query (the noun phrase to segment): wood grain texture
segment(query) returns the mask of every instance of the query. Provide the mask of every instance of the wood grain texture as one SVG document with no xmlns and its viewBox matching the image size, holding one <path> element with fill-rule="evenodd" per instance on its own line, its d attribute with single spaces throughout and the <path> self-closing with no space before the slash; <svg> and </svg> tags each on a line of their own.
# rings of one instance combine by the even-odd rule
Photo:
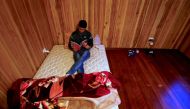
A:
<svg viewBox="0 0 190 109">
<path fill-rule="evenodd" d="M 187 31 L 187 34 L 185 34 L 184 38 L 182 39 L 184 40 L 182 40 L 180 45 L 178 45 L 179 50 L 186 54 L 186 56 L 190 58 L 190 20 L 189 18 L 188 25 L 185 27 L 187 28 L 182 31 Z M 185 33 L 186 33 L 186 32 L 182 32 Z"/>
<path fill-rule="evenodd" d="M 53 19 L 57 22 L 56 20 L 61 23 L 62 32 L 70 32 L 75 30 L 77 24 L 80 19 L 85 19 L 88 23 L 88 27 L 89 31 L 91 31 L 93 35 L 99 34 L 102 42 L 106 47 L 111 48 L 131 48 L 129 47 L 138 48 L 148 48 L 149 46 L 147 42 L 149 36 L 153 36 L 156 39 L 153 48 L 162 48 L 171 49 L 173 48 L 178 49 L 180 45 L 185 37 L 187 33 L 187 25 L 190 18 L 190 0 L 76 0 L 57 0 L 56 3 L 57 5 L 58 3 L 60 8 L 57 8 L 58 15 L 60 19 Z M 56 10 L 51 12 L 56 13 Z M 64 42 L 65 41 L 59 41 Z"/>
<path fill-rule="evenodd" d="M 121 98 L 121 103 L 119 106 L 120 109 L 186 109 L 190 108 L 189 102 L 190 98 L 190 73 L 189 75 L 190 67 L 190 60 L 183 54 L 176 50 L 155 50 L 155 55 L 153 56 L 147 54 L 142 50 L 140 50 L 140 53 L 133 57 L 128 57 L 128 49 L 110 49 L 106 50 L 111 71 L 116 78 L 121 82 L 122 86 L 118 91 Z"/>
<path fill-rule="evenodd" d="M 44 3 L 43 1 L 36 0 L 32 1 L 22 0 L 2 0 L 0 4 L 0 60 L 0 96 L 0 107 L 1 109 L 5 109 L 7 108 L 6 101 L 6 93 L 7 89 L 11 86 L 12 82 L 19 78 L 25 77 L 29 77 L 31 78 L 36 72 L 36 71 L 42 62 L 46 56 L 42 53 L 42 49 L 45 47 L 49 49 L 51 49 L 54 43 L 55 40 L 56 43 L 58 39 L 52 37 L 53 35 L 51 31 L 50 32 L 50 27 L 48 21 L 48 17 L 45 10 Z"/>
<path fill-rule="evenodd" d="M 74 31 L 79 20 L 83 19 L 87 20 L 88 24 L 88 28 L 92 33 L 94 35 L 99 34 L 101 38 L 102 42 L 106 47 L 121 48 L 128 48 L 132 47 L 139 48 L 148 48 L 147 41 L 149 36 L 153 36 L 156 40 L 154 48 L 177 48 L 181 43 L 186 34 L 183 30 L 185 29 L 189 19 L 190 13 L 188 10 L 190 9 L 190 1 L 188 0 L 127 0 L 82 0 L 55 0 L 53 3 L 57 4 L 59 8 L 52 7 L 56 5 L 50 5 L 52 6 L 50 10 L 53 16 L 55 13 L 60 19 L 53 18 L 54 22 L 60 22 L 60 25 L 57 23 L 57 26 L 61 26 L 61 31 L 64 32 Z M 50 1 L 49 4 L 53 4 Z M 59 41 L 63 43 L 65 41 Z"/>
<path fill-rule="evenodd" d="M 1 54 L 0 61 L 1 65 L 0 68 L 0 72 L 2 76 L 0 82 L 0 98 L 2 104 L 6 102 L 5 95 L 6 95 L 6 91 L 14 80 L 21 77 L 32 77 L 46 56 L 41 52 L 44 47 L 51 49 L 54 44 L 64 44 L 67 39 L 65 35 L 75 30 L 79 20 L 84 19 L 88 22 L 88 29 L 94 35 L 99 34 L 101 40 L 104 45 L 109 48 L 149 48 L 147 41 L 149 36 L 152 36 L 156 38 L 153 48 L 178 49 L 190 57 L 190 45 L 189 41 L 190 33 L 190 0 L 1 0 L 0 5 L 0 45 L 1 49 L 0 54 Z M 2 108 L 6 108 L 7 107 L 1 104 Z"/>
</svg>

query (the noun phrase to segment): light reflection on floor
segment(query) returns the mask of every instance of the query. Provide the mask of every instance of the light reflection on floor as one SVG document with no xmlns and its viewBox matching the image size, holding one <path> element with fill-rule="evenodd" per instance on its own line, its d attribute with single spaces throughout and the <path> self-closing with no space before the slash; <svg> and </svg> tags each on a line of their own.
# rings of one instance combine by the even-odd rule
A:
<svg viewBox="0 0 190 109">
<path fill-rule="evenodd" d="M 185 85 L 180 82 L 176 81 L 174 83 L 169 86 L 169 89 L 165 89 L 167 90 L 163 93 L 162 94 L 161 96 L 162 104 L 164 104 L 163 108 L 166 109 L 190 109 L 190 90 L 185 87 Z"/>
</svg>

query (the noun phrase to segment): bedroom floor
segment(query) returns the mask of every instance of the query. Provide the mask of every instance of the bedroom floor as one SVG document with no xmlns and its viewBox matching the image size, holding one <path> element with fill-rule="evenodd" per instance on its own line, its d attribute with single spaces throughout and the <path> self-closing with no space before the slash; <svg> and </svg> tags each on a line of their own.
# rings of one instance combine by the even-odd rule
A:
<svg viewBox="0 0 190 109">
<path fill-rule="evenodd" d="M 183 55 L 183 54 L 176 50 L 154 50 L 155 55 L 154 56 L 146 54 L 143 49 L 139 51 L 141 52 L 133 57 L 128 57 L 128 49 L 107 49 L 106 51 L 111 71 L 116 78 L 121 82 L 122 86 L 118 91 L 121 98 L 121 105 L 118 107 L 121 109 L 190 109 L 190 102 L 189 104 L 190 98 L 190 60 Z"/>
</svg>

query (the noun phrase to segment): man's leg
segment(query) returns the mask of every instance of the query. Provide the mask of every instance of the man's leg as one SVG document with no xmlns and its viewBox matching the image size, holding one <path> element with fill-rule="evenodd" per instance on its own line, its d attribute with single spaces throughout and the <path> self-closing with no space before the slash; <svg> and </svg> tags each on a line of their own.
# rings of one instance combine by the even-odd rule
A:
<svg viewBox="0 0 190 109">
<path fill-rule="evenodd" d="M 84 69 L 83 65 L 85 64 L 81 63 L 83 64 L 78 68 L 77 72 L 80 73 L 84 73 Z"/>
<path fill-rule="evenodd" d="M 81 57 L 79 53 L 78 52 L 74 52 L 74 53 L 73 57 L 75 62 L 77 62 Z M 84 69 L 83 64 L 79 67 L 81 68 L 78 68 L 77 72 L 80 73 L 84 73 Z"/>
<path fill-rule="evenodd" d="M 74 62 L 77 62 L 81 57 L 81 55 L 77 52 L 73 52 L 73 56 Z"/>
<path fill-rule="evenodd" d="M 74 74 L 78 69 L 80 73 L 83 72 L 84 72 L 83 63 L 90 57 L 90 53 L 89 50 L 85 50 L 87 51 L 84 51 L 83 55 L 77 60 L 78 59 L 74 59 L 76 60 L 74 64 L 73 64 L 71 68 L 71 69 L 66 73 L 71 75 Z"/>
</svg>

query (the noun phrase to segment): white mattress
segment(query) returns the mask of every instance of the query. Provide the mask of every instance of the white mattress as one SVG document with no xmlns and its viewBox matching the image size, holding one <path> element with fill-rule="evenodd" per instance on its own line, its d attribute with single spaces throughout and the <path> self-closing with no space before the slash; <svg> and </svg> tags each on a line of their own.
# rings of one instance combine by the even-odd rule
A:
<svg viewBox="0 0 190 109">
<path fill-rule="evenodd" d="M 74 62 L 73 57 L 73 53 L 71 50 L 67 49 L 65 49 L 63 45 L 55 45 L 50 52 L 35 75 L 34 78 L 43 78 L 51 76 L 56 76 L 54 75 L 60 76 L 64 76 L 66 73 L 70 68 L 73 64 Z M 110 71 L 104 45 L 95 45 L 90 51 L 90 58 L 84 62 L 84 67 L 85 73 L 99 72 L 102 71 Z"/>
</svg>

